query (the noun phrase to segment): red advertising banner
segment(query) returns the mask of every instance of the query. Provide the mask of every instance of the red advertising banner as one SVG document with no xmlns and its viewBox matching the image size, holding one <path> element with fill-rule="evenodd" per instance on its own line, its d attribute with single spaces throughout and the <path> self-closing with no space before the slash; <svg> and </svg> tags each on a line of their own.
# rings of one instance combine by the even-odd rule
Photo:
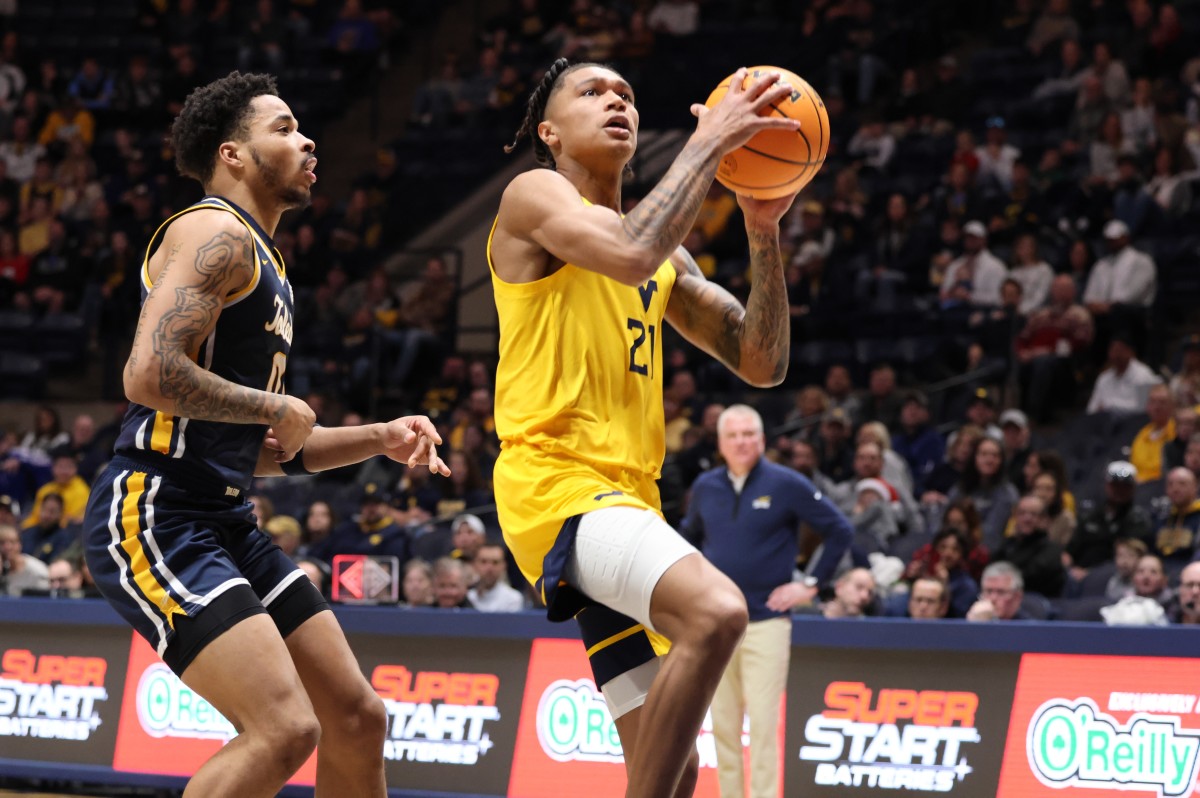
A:
<svg viewBox="0 0 1200 798">
<path fill-rule="evenodd" d="M 1168 658 L 1025 654 L 1020 667 L 997 798 L 1017 798 L 1049 794 L 1087 798 L 1122 798 L 1190 796 L 1199 791 L 1197 778 L 1200 767 L 1200 697 L 1195 660 Z"/>
<path fill-rule="evenodd" d="M 585 794 L 592 798 L 618 798 L 625 794 L 626 780 L 623 755 L 617 730 L 600 690 L 595 685 L 583 645 L 579 640 L 535 639 L 532 648 L 508 795 L 517 798 L 548 798 Z M 715 745 L 708 716 L 696 742 L 700 760 L 700 777 L 695 793 L 696 798 L 718 798 Z M 749 743 L 744 733 L 743 744 Z"/>
<path fill-rule="evenodd" d="M 132 634 L 128 668 L 112 767 L 119 771 L 188 777 L 237 734 L 232 724 L 207 701 L 187 687 L 162 661 L 140 635 Z M 316 759 L 315 753 L 289 783 L 305 785 L 315 785 Z"/>
</svg>

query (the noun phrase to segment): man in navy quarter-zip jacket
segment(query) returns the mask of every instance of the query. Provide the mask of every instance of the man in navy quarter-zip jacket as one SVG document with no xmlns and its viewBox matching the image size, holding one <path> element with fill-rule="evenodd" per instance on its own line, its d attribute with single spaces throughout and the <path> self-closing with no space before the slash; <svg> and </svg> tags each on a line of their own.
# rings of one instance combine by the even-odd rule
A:
<svg viewBox="0 0 1200 798">
<path fill-rule="evenodd" d="M 749 628 L 719 684 L 711 707 L 722 798 L 742 797 L 744 781 L 741 736 L 744 712 L 750 716 L 751 798 L 778 798 L 780 773 L 777 732 L 781 702 L 789 664 L 791 636 L 790 609 L 812 601 L 820 586 L 829 580 L 852 540 L 853 530 L 848 520 L 807 478 L 792 469 L 766 461 L 763 422 L 755 410 L 745 405 L 733 405 L 722 413 L 718 422 L 718 448 L 726 464 L 702 474 L 692 486 L 689 510 L 682 530 L 715 566 L 731 578 L 745 594 L 750 616 Z M 803 582 L 792 582 L 801 521 L 808 523 L 824 540 L 823 553 L 811 576 Z"/>
</svg>

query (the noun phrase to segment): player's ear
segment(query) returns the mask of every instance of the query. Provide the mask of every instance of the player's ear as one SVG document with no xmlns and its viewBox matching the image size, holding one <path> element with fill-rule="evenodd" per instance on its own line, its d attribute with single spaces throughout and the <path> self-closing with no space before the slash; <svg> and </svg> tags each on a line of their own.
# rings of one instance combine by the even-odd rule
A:
<svg viewBox="0 0 1200 798">
<path fill-rule="evenodd" d="M 233 168 L 242 168 L 244 165 L 242 157 L 242 152 L 238 143 L 234 141 L 228 141 L 221 144 L 218 150 L 218 161 L 224 163 Z"/>
<path fill-rule="evenodd" d="M 558 136 L 552 124 L 548 121 L 542 121 L 538 126 L 536 131 L 538 136 L 546 145 L 552 149 L 558 142 Z"/>
</svg>

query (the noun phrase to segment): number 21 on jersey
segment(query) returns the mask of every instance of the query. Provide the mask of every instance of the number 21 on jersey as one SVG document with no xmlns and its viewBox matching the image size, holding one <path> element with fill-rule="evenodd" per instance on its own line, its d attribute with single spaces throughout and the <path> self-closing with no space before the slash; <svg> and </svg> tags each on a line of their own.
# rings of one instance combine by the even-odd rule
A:
<svg viewBox="0 0 1200 798">
<path fill-rule="evenodd" d="M 631 345 L 629 355 L 629 371 L 644 376 L 652 376 L 654 372 L 654 355 L 656 347 L 656 327 L 652 324 L 648 325 L 641 320 L 631 317 L 627 319 L 626 329 L 634 332 L 634 338 Z M 648 312 L 653 296 L 658 288 L 657 282 L 651 278 L 645 285 L 637 287 L 644 311 Z M 639 349 L 648 341 L 650 346 L 648 361 L 639 362 Z"/>
</svg>

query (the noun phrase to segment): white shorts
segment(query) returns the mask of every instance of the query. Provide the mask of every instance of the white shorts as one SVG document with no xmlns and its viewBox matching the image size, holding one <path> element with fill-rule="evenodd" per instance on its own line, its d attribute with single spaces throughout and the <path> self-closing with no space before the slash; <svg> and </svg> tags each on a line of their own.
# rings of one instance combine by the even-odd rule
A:
<svg viewBox="0 0 1200 798">
<path fill-rule="evenodd" d="M 571 585 L 604 607 L 589 609 L 577 616 L 595 675 L 612 717 L 617 718 L 643 705 L 661 662 L 643 630 L 632 636 L 629 627 L 632 622 L 656 633 L 650 619 L 651 598 L 658 581 L 671 565 L 698 551 L 653 511 L 629 506 L 615 506 L 589 512 L 581 516 L 573 547 L 562 574 Z"/>
</svg>

